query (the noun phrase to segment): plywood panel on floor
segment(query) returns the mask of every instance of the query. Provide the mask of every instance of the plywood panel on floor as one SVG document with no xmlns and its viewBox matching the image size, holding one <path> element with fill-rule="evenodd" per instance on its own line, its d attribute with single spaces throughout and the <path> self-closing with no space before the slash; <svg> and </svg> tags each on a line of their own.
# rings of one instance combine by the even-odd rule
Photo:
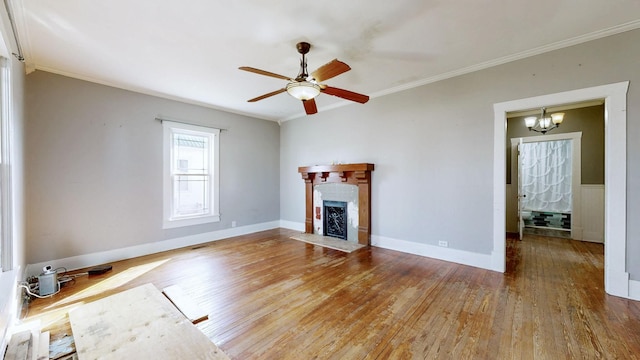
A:
<svg viewBox="0 0 640 360">
<path fill-rule="evenodd" d="M 79 360 L 106 359 L 176 359 L 180 358 L 197 359 L 227 359 L 212 342 L 169 302 L 153 284 L 146 284 L 78 307 L 69 313 L 70 320 L 76 343 L 76 349 Z"/>
</svg>

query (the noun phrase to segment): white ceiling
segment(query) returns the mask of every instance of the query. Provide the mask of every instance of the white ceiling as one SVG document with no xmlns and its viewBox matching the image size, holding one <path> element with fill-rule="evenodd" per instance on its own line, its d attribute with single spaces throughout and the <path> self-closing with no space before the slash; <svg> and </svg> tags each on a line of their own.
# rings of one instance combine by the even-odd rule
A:
<svg viewBox="0 0 640 360">
<path fill-rule="evenodd" d="M 308 57 L 309 72 L 336 58 L 350 65 L 352 70 L 325 82 L 330 85 L 375 97 L 513 60 L 640 27 L 640 0 L 423 0 L 369 1 L 229 0 L 225 1 L 203 0 L 9 0 L 15 20 L 28 70 L 38 69 L 86 80 L 270 120 L 285 120 L 305 115 L 302 104 L 285 93 L 254 103 L 245 100 L 285 87 L 286 81 L 238 70 L 238 66 L 249 66 L 292 77 L 298 73 L 300 59 L 294 44 L 302 40 L 313 44 Z M 367 107 L 322 93 L 316 100 L 319 112 L 343 105 Z"/>
</svg>

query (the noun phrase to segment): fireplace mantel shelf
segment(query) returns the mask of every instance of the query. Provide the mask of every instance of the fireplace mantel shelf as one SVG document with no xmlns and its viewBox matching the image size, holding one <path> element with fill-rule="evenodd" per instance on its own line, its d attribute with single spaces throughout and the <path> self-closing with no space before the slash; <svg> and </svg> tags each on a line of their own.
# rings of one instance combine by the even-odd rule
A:
<svg viewBox="0 0 640 360">
<path fill-rule="evenodd" d="M 359 163 L 357 164 L 346 164 L 324 165 L 316 165 L 312 166 L 300 167 L 298 171 L 301 173 L 310 173 L 333 172 L 358 171 L 374 171 L 374 164 L 366 163 Z"/>
<path fill-rule="evenodd" d="M 313 234 L 313 203 L 314 186 L 323 183 L 346 183 L 358 186 L 358 214 L 359 218 L 358 231 L 358 243 L 369 246 L 371 229 L 370 227 L 371 219 L 371 213 L 370 209 L 371 199 L 371 173 L 374 169 L 374 164 L 366 163 L 359 163 L 355 164 L 320 165 L 299 167 L 298 170 L 305 182 L 306 206 L 305 233 Z"/>
<path fill-rule="evenodd" d="M 310 174 L 320 174 L 319 178 L 320 182 L 326 182 L 330 178 L 331 174 L 335 174 L 342 179 L 341 182 L 348 182 L 351 175 L 352 175 L 357 179 L 363 179 L 368 182 L 370 181 L 370 172 L 374 170 L 374 165 L 369 163 L 359 163 L 357 164 L 320 165 L 303 167 L 299 167 L 298 171 L 302 174 L 303 179 L 307 180 Z"/>
</svg>

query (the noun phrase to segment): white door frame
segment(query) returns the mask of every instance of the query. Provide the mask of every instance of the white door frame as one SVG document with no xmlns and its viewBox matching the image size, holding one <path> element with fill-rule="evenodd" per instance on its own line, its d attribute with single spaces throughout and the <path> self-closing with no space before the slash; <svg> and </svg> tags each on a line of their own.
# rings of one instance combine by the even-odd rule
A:
<svg viewBox="0 0 640 360">
<path fill-rule="evenodd" d="M 572 147 L 571 151 L 572 190 L 571 196 L 572 200 L 571 227 L 571 239 L 582 240 L 583 236 L 581 205 L 581 142 L 582 132 L 572 132 L 570 133 L 564 133 L 515 138 L 511 138 L 511 178 L 513 183 L 514 176 L 518 178 L 519 164 L 518 165 L 519 158 L 517 153 L 519 142 L 526 143 L 565 140 L 571 140 Z M 519 195 L 520 189 L 520 184 L 518 183 L 517 197 Z"/>
<path fill-rule="evenodd" d="M 493 200 L 494 204 L 492 268 L 497 271 L 504 272 L 506 267 L 506 175 L 506 116 L 508 112 L 526 109 L 540 108 L 548 104 L 566 104 L 599 99 L 605 99 L 605 262 L 605 291 L 609 294 L 630 299 L 629 289 L 630 285 L 629 275 L 626 271 L 626 148 L 627 137 L 626 124 L 627 93 L 629 81 L 617 83 L 516 100 L 494 104 L 494 193 Z"/>
</svg>

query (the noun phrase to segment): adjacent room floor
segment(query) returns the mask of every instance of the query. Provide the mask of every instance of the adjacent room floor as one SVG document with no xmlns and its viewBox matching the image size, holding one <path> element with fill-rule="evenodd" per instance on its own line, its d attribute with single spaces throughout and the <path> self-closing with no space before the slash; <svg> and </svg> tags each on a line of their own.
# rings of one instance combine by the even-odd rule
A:
<svg viewBox="0 0 640 360">
<path fill-rule="evenodd" d="M 278 229 L 114 263 L 112 271 L 103 275 L 79 277 L 52 298 L 34 300 L 24 315 L 24 321 L 39 318 L 54 340 L 70 333 L 67 311 L 80 304 L 147 283 L 152 283 L 160 289 L 177 284 L 209 313 L 209 319 L 196 325 L 232 359 L 415 359 L 419 358 L 486 359 L 636 358 L 640 352 L 640 303 L 607 295 L 604 291 L 603 245 L 557 238 L 529 235 L 522 241 L 507 238 L 507 270 L 505 274 L 374 247 L 347 253 L 320 247 L 289 239 L 296 231 Z"/>
</svg>

